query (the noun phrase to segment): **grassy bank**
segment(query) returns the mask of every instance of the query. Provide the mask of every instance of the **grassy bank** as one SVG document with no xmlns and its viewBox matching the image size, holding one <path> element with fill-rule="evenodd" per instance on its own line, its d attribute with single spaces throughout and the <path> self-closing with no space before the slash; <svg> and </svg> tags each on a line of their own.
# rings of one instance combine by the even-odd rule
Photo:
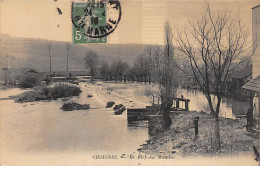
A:
<svg viewBox="0 0 260 169">
<path fill-rule="evenodd" d="M 78 86 L 67 83 L 59 83 L 55 85 L 53 86 L 55 87 L 40 87 L 36 88 L 32 91 L 28 91 L 21 94 L 15 97 L 15 102 L 30 102 L 42 100 L 50 100 L 59 98 L 63 98 L 73 96 L 78 96 L 81 92 L 80 88 Z"/>
<path fill-rule="evenodd" d="M 218 151 L 213 151 L 214 120 L 211 115 L 201 112 L 181 112 L 172 116 L 173 124 L 170 129 L 159 135 L 151 137 L 151 139 L 146 141 L 148 143 L 143 145 L 140 151 L 147 154 L 166 154 L 186 156 L 201 155 L 205 156 L 226 155 L 235 155 L 249 153 L 253 154 L 253 144 L 259 149 L 259 143 L 260 141 L 259 136 L 257 139 L 255 134 L 249 134 L 246 130 L 246 118 L 236 119 L 230 119 L 220 118 L 219 120 L 221 140 L 221 149 Z M 199 117 L 199 133 L 198 138 L 195 138 L 195 130 L 193 122 L 193 117 Z"/>
</svg>

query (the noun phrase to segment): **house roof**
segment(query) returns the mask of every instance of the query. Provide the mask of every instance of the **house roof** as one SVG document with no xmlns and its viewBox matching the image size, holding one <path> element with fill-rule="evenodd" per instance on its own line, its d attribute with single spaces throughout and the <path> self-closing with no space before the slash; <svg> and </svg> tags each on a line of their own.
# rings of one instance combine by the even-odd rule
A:
<svg viewBox="0 0 260 169">
<path fill-rule="evenodd" d="M 260 92 L 260 75 L 258 76 L 247 83 L 243 86 L 242 87 L 242 88 L 258 92 Z"/>
<path fill-rule="evenodd" d="M 260 7 L 260 3 L 259 5 L 257 5 L 251 8 L 253 9 L 259 7 Z"/>
</svg>

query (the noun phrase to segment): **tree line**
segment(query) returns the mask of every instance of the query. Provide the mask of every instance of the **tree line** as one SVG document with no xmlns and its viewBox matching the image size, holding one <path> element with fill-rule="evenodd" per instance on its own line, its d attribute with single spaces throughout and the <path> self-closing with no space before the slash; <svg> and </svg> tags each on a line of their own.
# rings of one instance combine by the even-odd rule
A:
<svg viewBox="0 0 260 169">
<path fill-rule="evenodd" d="M 165 50 L 163 46 L 156 45 L 151 45 L 146 48 L 143 53 L 136 57 L 132 65 L 119 59 L 115 60 L 111 63 L 106 62 L 101 60 L 97 53 L 93 51 L 88 51 L 85 58 L 85 66 L 89 71 L 92 78 L 100 78 L 104 80 L 124 81 L 135 82 L 133 81 L 148 83 L 162 81 L 158 77 L 159 72 L 162 73 L 162 68 L 166 63 L 162 56 L 164 55 Z M 175 65 L 172 63 L 172 68 Z"/>
</svg>

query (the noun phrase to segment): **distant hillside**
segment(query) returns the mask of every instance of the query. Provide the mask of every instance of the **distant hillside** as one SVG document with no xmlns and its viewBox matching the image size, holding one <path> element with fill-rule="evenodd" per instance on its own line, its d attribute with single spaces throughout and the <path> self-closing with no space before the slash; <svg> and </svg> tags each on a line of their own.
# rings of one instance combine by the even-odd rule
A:
<svg viewBox="0 0 260 169">
<path fill-rule="evenodd" d="M 65 42 L 51 41 L 39 39 L 31 39 L 23 38 L 11 37 L 7 35 L 1 35 L 1 63 L 4 59 L 6 55 L 13 56 L 9 61 L 9 66 L 14 67 L 28 67 L 36 69 L 42 71 L 49 70 L 49 60 L 48 45 L 50 42 L 52 47 L 51 51 L 52 61 L 52 65 L 53 71 L 61 71 L 66 69 L 66 59 L 67 55 L 66 53 Z M 134 44 L 83 44 L 85 45 L 77 44 L 71 44 L 71 47 L 69 55 L 69 69 L 72 71 L 84 70 L 84 58 L 86 54 L 89 50 L 93 50 L 100 56 L 100 60 L 111 62 L 119 58 L 123 61 L 127 62 L 132 65 L 134 58 L 141 54 L 148 45 Z M 2 68 L 4 65 L 2 64 Z"/>
<path fill-rule="evenodd" d="M 52 47 L 51 51 L 52 61 L 52 71 L 65 71 L 67 63 L 67 55 L 65 46 L 66 42 L 55 41 L 51 41 L 40 39 L 19 38 L 6 35 L 0 33 L 0 44 L 1 68 L 7 67 L 6 64 L 8 63 L 8 67 L 17 68 L 30 68 L 34 69 L 38 71 L 49 71 L 49 55 L 48 46 L 50 43 Z M 144 50 L 150 45 L 136 44 L 71 44 L 69 55 L 69 71 L 82 71 L 86 70 L 84 66 L 84 58 L 89 50 L 93 50 L 99 55 L 99 59 L 110 63 L 115 60 L 120 59 L 125 62 L 131 65 L 136 57 L 144 52 Z M 180 59 L 182 55 L 178 54 L 177 55 Z"/>
</svg>

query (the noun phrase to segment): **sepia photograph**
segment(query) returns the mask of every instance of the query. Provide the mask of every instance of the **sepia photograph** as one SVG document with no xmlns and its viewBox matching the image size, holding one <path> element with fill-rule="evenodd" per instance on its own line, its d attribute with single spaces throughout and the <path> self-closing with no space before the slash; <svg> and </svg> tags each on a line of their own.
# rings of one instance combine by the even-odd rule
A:
<svg viewBox="0 0 260 169">
<path fill-rule="evenodd" d="M 260 166 L 260 0 L 254 0 L 0 0 L 0 166 Z"/>
</svg>

